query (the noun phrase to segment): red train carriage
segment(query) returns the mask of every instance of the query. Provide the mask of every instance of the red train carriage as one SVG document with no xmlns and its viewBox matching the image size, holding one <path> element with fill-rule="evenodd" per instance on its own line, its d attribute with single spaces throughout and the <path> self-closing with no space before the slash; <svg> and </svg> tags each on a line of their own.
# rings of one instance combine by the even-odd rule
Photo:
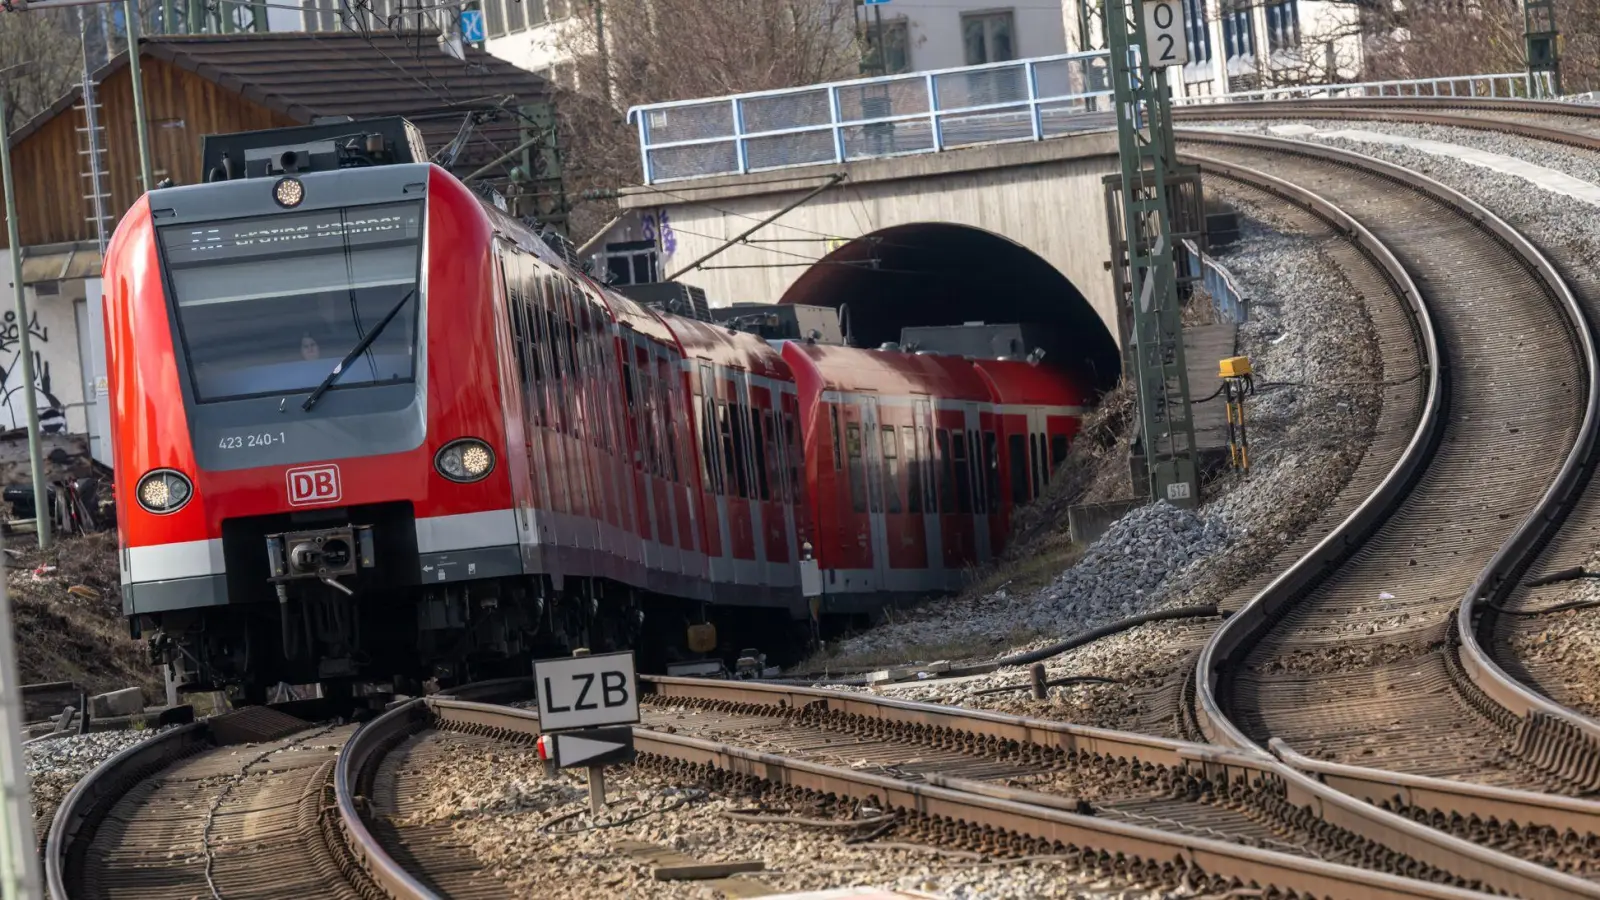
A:
<svg viewBox="0 0 1600 900">
<path fill-rule="evenodd" d="M 799 390 L 806 445 L 807 475 L 825 612 L 865 612 L 882 602 L 885 594 L 915 597 L 959 588 L 970 566 L 989 560 L 1003 548 L 1013 508 L 1038 495 L 1065 454 L 1081 413 L 1082 395 L 1062 372 L 1028 363 L 892 351 L 873 351 L 790 342 L 783 346 Z"/>
</svg>

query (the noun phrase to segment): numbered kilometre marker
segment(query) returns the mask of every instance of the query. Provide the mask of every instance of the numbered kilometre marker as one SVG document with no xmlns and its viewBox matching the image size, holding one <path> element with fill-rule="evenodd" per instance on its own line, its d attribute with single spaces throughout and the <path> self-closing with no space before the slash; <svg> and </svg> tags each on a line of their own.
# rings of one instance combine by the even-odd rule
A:
<svg viewBox="0 0 1600 900">
<path fill-rule="evenodd" d="M 1181 0 L 1143 0 L 1143 21 L 1149 64 L 1152 68 L 1185 65 L 1189 60 Z"/>
</svg>

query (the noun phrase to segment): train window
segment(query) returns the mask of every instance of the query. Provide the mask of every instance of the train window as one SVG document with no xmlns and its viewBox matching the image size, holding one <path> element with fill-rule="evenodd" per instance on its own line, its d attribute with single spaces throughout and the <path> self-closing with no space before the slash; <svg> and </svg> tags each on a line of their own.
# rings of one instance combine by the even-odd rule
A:
<svg viewBox="0 0 1600 900">
<path fill-rule="evenodd" d="M 1069 442 L 1067 436 L 1060 434 L 1050 436 L 1052 478 L 1055 469 L 1061 465 L 1067 458 L 1069 451 Z"/>
<path fill-rule="evenodd" d="M 832 443 L 833 457 L 835 464 L 835 471 L 841 471 L 843 467 L 842 450 L 843 446 L 840 435 L 839 409 L 837 405 L 829 405 L 832 428 Z"/>
<path fill-rule="evenodd" d="M 742 407 L 736 403 L 722 404 L 719 400 L 719 406 L 723 407 L 724 454 L 727 470 L 733 474 L 733 485 L 738 497 L 749 498 L 749 480 L 745 462 L 745 431 L 741 421 L 743 417 Z"/>
<path fill-rule="evenodd" d="M 774 486 L 772 492 L 774 498 L 784 502 L 789 499 L 786 489 L 785 466 L 782 461 L 783 453 L 783 446 L 774 424 L 774 413 L 770 410 L 762 410 L 762 424 L 766 438 L 766 453 L 764 461 Z"/>
<path fill-rule="evenodd" d="M 859 424 L 851 423 L 846 426 L 846 454 L 848 461 L 848 477 L 854 512 L 859 513 L 867 513 L 865 471 L 862 463 L 861 428 Z"/>
<path fill-rule="evenodd" d="M 623 363 L 623 371 L 624 391 L 626 404 L 631 416 L 636 405 L 636 400 L 633 379 L 633 369 L 631 364 L 625 360 Z"/>
<path fill-rule="evenodd" d="M 1036 433 L 1031 435 L 1030 445 L 1033 481 L 1033 491 L 1035 497 L 1041 496 L 1047 480 L 1044 447 L 1044 436 Z"/>
<path fill-rule="evenodd" d="M 902 434 L 906 458 L 907 486 L 907 504 L 906 513 L 917 514 L 922 512 L 923 486 L 923 467 L 926 461 L 920 458 L 922 448 L 916 437 L 917 431 L 911 426 L 902 426 Z"/>
<path fill-rule="evenodd" d="M 882 450 L 885 463 L 885 496 L 887 503 L 887 512 L 897 514 L 901 512 L 898 441 L 896 428 L 891 425 L 882 425 Z"/>
<path fill-rule="evenodd" d="M 786 410 L 783 414 L 785 435 L 785 442 L 787 449 L 787 465 L 789 484 L 789 496 L 792 501 L 798 503 L 801 498 L 800 473 L 799 464 L 801 453 L 795 426 L 795 419 L 793 413 Z"/>
<path fill-rule="evenodd" d="M 680 420 L 672 400 L 673 372 L 665 358 L 658 358 L 658 368 L 660 376 L 657 380 L 657 405 L 662 417 L 664 453 L 664 476 L 675 482 L 680 482 L 680 473 L 677 450 L 677 424 Z"/>
<path fill-rule="evenodd" d="M 768 439 L 770 435 L 763 432 L 761 420 L 761 411 L 752 405 L 749 409 L 751 435 L 753 440 L 752 455 L 754 474 L 753 484 L 754 490 L 753 495 L 764 501 L 771 499 L 768 477 Z"/>
<path fill-rule="evenodd" d="M 949 431 L 943 428 L 935 430 L 938 449 L 938 461 L 937 468 L 941 501 L 940 507 L 946 514 L 956 510 L 955 487 L 952 468 L 953 464 Z"/>
<path fill-rule="evenodd" d="M 995 432 L 986 430 L 984 436 L 982 461 L 986 476 L 985 480 L 988 512 L 995 513 L 1000 511 L 1000 486 L 998 465 L 997 438 Z"/>
<path fill-rule="evenodd" d="M 973 495 L 974 485 L 969 473 L 966 435 L 965 431 L 956 431 L 950 446 L 956 499 L 955 510 L 961 514 L 971 514 L 973 510 Z"/>
<path fill-rule="evenodd" d="M 1014 434 L 1008 436 L 1008 457 L 1013 505 L 1019 506 L 1029 501 L 1028 488 L 1028 464 L 1027 439 L 1024 435 Z"/>
</svg>

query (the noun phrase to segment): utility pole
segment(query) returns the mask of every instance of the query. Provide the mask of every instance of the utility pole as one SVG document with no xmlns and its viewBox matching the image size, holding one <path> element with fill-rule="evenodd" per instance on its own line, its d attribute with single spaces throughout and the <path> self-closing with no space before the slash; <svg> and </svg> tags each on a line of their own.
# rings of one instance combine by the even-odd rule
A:
<svg viewBox="0 0 1600 900">
<path fill-rule="evenodd" d="M 123 0 L 125 27 L 136 124 L 136 132 L 140 158 L 142 191 L 147 192 L 154 188 L 153 172 L 150 155 L 145 102 L 141 73 L 139 39 L 140 23 L 136 0 Z"/>
<path fill-rule="evenodd" d="M 1188 52 L 1181 0 L 1106 0 L 1104 18 L 1116 104 L 1121 172 L 1121 218 L 1127 251 L 1141 438 L 1151 499 L 1193 509 L 1199 499 L 1194 434 L 1176 277 L 1174 229 L 1168 192 L 1176 159 L 1166 67 L 1187 63 Z"/>
<path fill-rule="evenodd" d="M 1555 18 L 1554 0 L 1524 0 L 1526 53 L 1530 79 L 1530 97 L 1534 95 L 1533 83 L 1541 73 L 1549 72 L 1551 93 L 1557 98 L 1563 95 L 1560 71 L 1560 40 Z"/>
<path fill-rule="evenodd" d="M 0 92 L 0 174 L 3 178 L 9 254 L 11 263 L 24 389 L 27 428 L 38 543 L 41 550 L 49 549 L 51 542 L 51 518 L 54 508 L 49 504 L 41 453 L 39 425 L 29 319 L 24 285 L 22 248 L 7 123 L 7 113 L 4 92 Z"/>
</svg>

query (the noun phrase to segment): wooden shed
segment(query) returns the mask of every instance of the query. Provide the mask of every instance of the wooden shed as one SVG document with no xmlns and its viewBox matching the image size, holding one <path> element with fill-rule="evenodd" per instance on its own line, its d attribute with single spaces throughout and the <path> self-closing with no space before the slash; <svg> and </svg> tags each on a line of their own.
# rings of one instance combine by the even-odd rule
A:
<svg viewBox="0 0 1600 900">
<path fill-rule="evenodd" d="M 375 31 L 371 32 L 241 34 L 153 37 L 141 40 L 141 61 L 154 178 L 184 185 L 201 182 L 201 139 L 204 135 L 311 123 L 321 117 L 406 115 L 424 132 L 430 152 L 438 154 L 462 137 L 452 169 L 464 177 L 553 126 L 547 83 L 540 77 L 480 51 L 469 50 L 464 61 L 445 54 L 431 35 Z M 81 90 L 76 88 L 12 135 L 21 239 L 31 257 L 60 254 L 63 246 L 74 248 L 70 269 L 82 268 L 85 243 L 98 255 L 93 173 Z M 141 192 L 131 81 L 124 52 L 95 74 L 105 236 Z M 538 145 L 492 168 L 486 178 L 503 181 L 513 164 L 532 172 L 548 172 L 550 155 Z M 56 271 L 55 261 L 40 261 L 24 279 L 33 284 L 33 272 Z"/>
</svg>

